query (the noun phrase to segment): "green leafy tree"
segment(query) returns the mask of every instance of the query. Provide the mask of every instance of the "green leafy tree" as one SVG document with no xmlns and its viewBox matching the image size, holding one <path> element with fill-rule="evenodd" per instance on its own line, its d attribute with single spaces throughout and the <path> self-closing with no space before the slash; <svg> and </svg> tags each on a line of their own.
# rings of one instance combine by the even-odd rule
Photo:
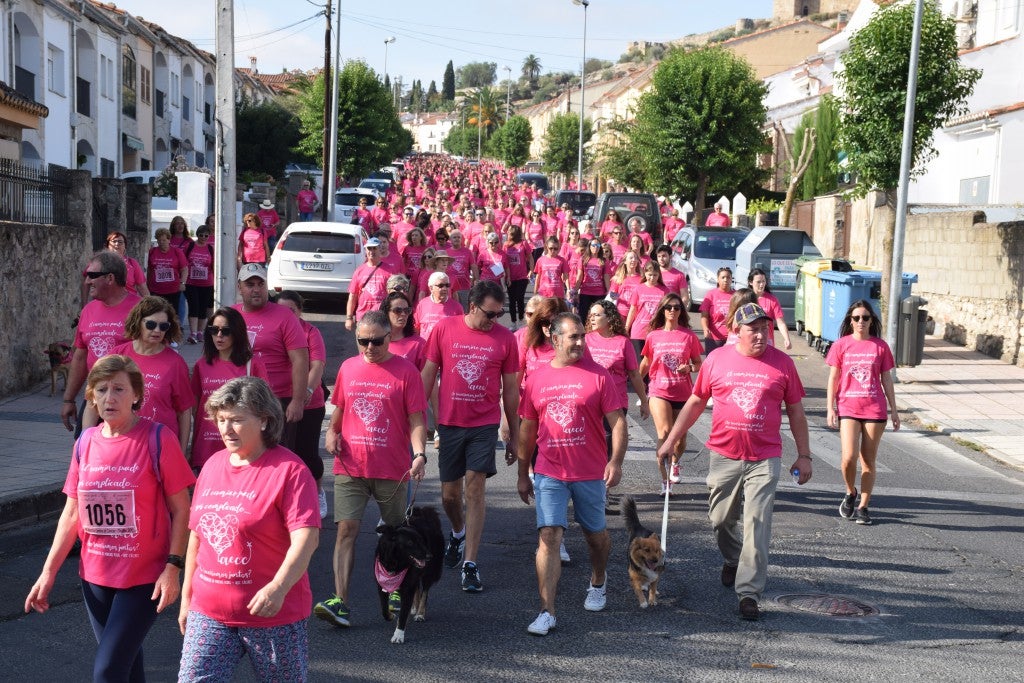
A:
<svg viewBox="0 0 1024 683">
<path fill-rule="evenodd" d="M 546 171 L 564 174 L 566 177 L 574 175 L 578 169 L 579 151 L 579 116 L 575 113 L 564 113 L 553 117 L 544 134 L 542 159 Z M 590 119 L 584 119 L 583 130 L 584 151 L 583 156 L 583 166 L 585 172 L 591 163 L 590 154 L 586 148 L 586 143 L 593 137 L 592 125 Z"/>
<path fill-rule="evenodd" d="M 654 71 L 652 86 L 638 101 L 635 125 L 629 133 L 626 144 L 643 157 L 641 167 L 658 171 L 646 174 L 646 190 L 666 194 L 693 195 L 696 219 L 701 222 L 707 193 L 711 190 L 726 192 L 761 181 L 767 173 L 757 166 L 757 156 L 771 149 L 762 131 L 766 118 L 763 100 L 767 89 L 747 62 L 720 48 L 704 48 L 692 51 L 672 50 Z"/>
<path fill-rule="evenodd" d="M 494 62 L 471 62 L 459 67 L 456 73 L 456 83 L 458 88 L 479 88 L 493 85 L 497 77 L 497 64 Z"/>
<path fill-rule="evenodd" d="M 521 72 L 524 79 L 532 85 L 535 85 L 541 71 L 541 62 L 535 55 L 531 54 L 524 59 Z"/>
<path fill-rule="evenodd" d="M 239 174 L 276 175 L 281 173 L 287 163 L 294 160 L 292 149 L 300 140 L 299 119 L 274 100 L 256 104 L 244 98 L 236 107 L 236 161 Z"/>
<path fill-rule="evenodd" d="M 501 119 L 501 111 L 504 107 L 504 100 L 499 98 L 496 90 L 489 87 L 479 87 L 475 91 L 464 93 L 463 108 L 466 115 L 466 124 L 474 126 L 480 126 L 483 139 L 489 138 Z"/>
<path fill-rule="evenodd" d="M 494 133 L 489 149 L 490 153 L 502 161 L 506 167 L 515 168 L 523 166 L 529 158 L 530 145 L 533 139 L 532 129 L 528 120 L 522 116 L 513 116 Z"/>
<path fill-rule="evenodd" d="M 634 133 L 635 121 L 617 118 L 607 123 L 607 134 L 603 137 L 603 141 L 599 154 L 605 174 L 628 187 L 635 188 L 645 188 L 650 185 L 648 177 L 652 172 L 645 164 L 645 157 L 636 153 L 630 142 Z"/>
<path fill-rule="evenodd" d="M 444 149 L 451 154 L 468 157 L 476 155 L 477 147 L 477 131 L 476 126 L 467 126 L 460 124 L 456 124 L 449 132 L 443 143 Z"/>
<path fill-rule="evenodd" d="M 442 83 L 441 99 L 448 101 L 454 100 L 456 91 L 455 80 L 455 73 L 452 60 L 447 63 L 443 76 Z"/>
<path fill-rule="evenodd" d="M 855 197 L 876 189 L 885 192 L 888 204 L 895 210 L 900 173 L 905 101 L 907 91 L 914 8 L 913 4 L 899 4 L 880 9 L 851 39 L 849 49 L 842 57 L 844 68 L 838 75 L 843 95 L 840 109 L 839 148 L 846 152 L 850 170 L 856 178 Z M 933 131 L 949 120 L 968 111 L 967 100 L 981 74 L 978 70 L 965 67 L 959 62 L 955 20 L 944 16 L 935 2 L 924 2 L 913 129 L 911 177 L 919 176 L 936 153 L 933 144 Z M 893 218 L 882 229 L 882 291 L 887 294 L 896 216 L 893 210 Z"/>
<path fill-rule="evenodd" d="M 432 80 L 428 88 L 425 98 L 425 107 L 430 110 L 440 99 L 440 95 L 437 89 L 436 82 Z"/>
<path fill-rule="evenodd" d="M 804 116 L 800 124 L 803 128 L 812 127 L 817 131 L 817 140 L 811 160 L 801 184 L 801 196 L 803 200 L 809 200 L 815 197 L 831 193 L 837 189 L 837 143 L 839 112 L 837 100 L 831 95 L 825 94 L 821 99 L 817 108 Z M 802 137 L 799 127 L 793 139 L 801 141 Z"/>
<path fill-rule="evenodd" d="M 392 103 L 391 93 L 377 78 L 376 74 L 362 61 L 348 61 L 339 75 L 338 150 L 338 173 L 348 177 L 361 177 L 410 150 L 412 146 L 412 135 L 401 126 Z M 296 150 L 310 158 L 321 158 L 323 134 L 324 86 L 323 75 L 305 84 L 298 97 L 301 136 Z"/>
</svg>

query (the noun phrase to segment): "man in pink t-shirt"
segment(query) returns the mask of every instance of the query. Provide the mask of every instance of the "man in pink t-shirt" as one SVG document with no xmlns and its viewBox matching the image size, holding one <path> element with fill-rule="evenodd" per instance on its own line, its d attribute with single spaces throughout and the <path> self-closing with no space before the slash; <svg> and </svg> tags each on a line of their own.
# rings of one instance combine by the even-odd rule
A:
<svg viewBox="0 0 1024 683">
<path fill-rule="evenodd" d="M 285 415 L 286 423 L 281 443 L 293 451 L 296 425 L 303 417 L 309 367 L 308 341 L 297 317 L 284 307 L 269 301 L 266 269 L 260 264 L 244 264 L 238 274 L 239 289 L 243 302 L 234 306 L 243 316 L 254 355 L 261 360 L 266 370 L 272 391 L 281 402 Z"/>
<path fill-rule="evenodd" d="M 429 295 L 421 299 L 416 306 L 414 316 L 415 327 L 422 338 L 428 341 L 435 325 L 444 318 L 462 315 L 463 311 L 461 305 L 450 297 L 451 284 L 447 273 L 436 271 L 431 273 L 428 279 Z"/>
<path fill-rule="evenodd" d="M 98 358 L 111 353 L 114 348 L 128 341 L 124 332 L 124 323 L 129 313 L 140 298 L 126 289 L 126 268 L 124 259 L 113 251 L 105 250 L 93 255 L 87 265 L 85 274 L 91 300 L 82 308 L 72 346 L 74 350 L 64 391 L 61 412 L 62 423 L 70 431 L 74 431 L 77 438 L 81 428 L 81 420 L 75 417 L 81 414 L 76 409 L 76 398 L 90 371 Z"/>
<path fill-rule="evenodd" d="M 504 313 L 505 291 L 494 281 L 479 281 L 469 291 L 469 312 L 463 316 L 444 318 L 434 327 L 427 345 L 427 361 L 421 373 L 425 393 L 431 392 L 439 372 L 440 380 L 437 424 L 440 441 L 439 462 L 443 507 L 453 528 L 445 555 L 445 565 L 453 569 L 462 561 L 462 589 L 467 592 L 480 592 L 483 588 L 476 563 L 485 515 L 485 480 L 496 473 L 495 451 L 502 408 L 510 433 L 506 449 L 506 464 L 514 462 L 517 453 L 518 423 L 517 346 L 512 333 L 496 321 Z"/>
<path fill-rule="evenodd" d="M 376 501 L 385 524 L 399 526 L 404 523 L 409 479 L 419 482 L 424 477 L 426 432 L 424 414 L 426 403 L 421 377 L 413 364 L 389 350 L 391 327 L 387 312 L 370 311 L 359 321 L 355 333 L 359 354 L 345 361 L 340 367 L 331 401 L 335 406 L 326 435 L 325 447 L 334 457 L 334 519 L 338 526 L 334 556 L 334 595 L 315 606 L 314 613 L 323 620 L 342 626 L 349 626 L 348 590 L 355 544 L 366 505 L 371 497 Z M 410 463 L 409 446 L 414 454 Z"/>
<path fill-rule="evenodd" d="M 606 567 L 610 549 L 610 540 L 605 521 L 606 490 L 619 483 L 628 437 L 626 424 L 611 376 L 605 369 L 585 357 L 585 329 L 579 318 L 572 313 L 562 313 L 551 320 L 550 333 L 555 355 L 550 364 L 539 368 L 527 378 L 519 413 L 521 418 L 518 491 L 525 504 L 535 495 L 539 544 L 536 560 L 542 612 L 528 628 L 531 634 L 544 635 L 555 626 L 555 602 L 560 569 L 560 546 L 568 521 L 568 503 L 571 497 L 575 515 L 588 545 L 592 571 L 584 607 L 590 611 L 601 611 L 605 606 Z M 612 432 L 611 458 L 606 457 L 605 433 L 601 419 L 607 420 Z M 531 456 L 536 446 L 537 452 L 533 482 L 530 477 Z"/>
<path fill-rule="evenodd" d="M 791 357 L 768 344 L 772 321 L 758 304 L 744 304 L 735 314 L 734 322 L 738 329 L 738 342 L 709 354 L 701 367 L 692 393 L 656 455 L 660 463 L 672 457 L 676 443 L 685 435 L 705 409 L 709 398 L 714 398 L 711 429 L 706 445 L 711 453 L 707 481 L 709 492 L 709 518 L 724 561 L 721 573 L 722 585 L 736 588 L 741 619 L 754 620 L 760 618 L 759 604 L 766 582 L 774 496 L 781 469 L 781 411 L 784 404 L 798 456 L 790 469 L 801 485 L 810 480 L 812 472 L 807 420 L 801 401 L 805 393 Z M 745 507 L 740 532 L 741 506 Z"/>
<path fill-rule="evenodd" d="M 656 251 L 656 258 L 660 268 L 663 282 L 668 292 L 679 294 L 683 301 L 685 307 L 688 308 L 690 304 L 689 291 L 685 274 L 684 274 L 672 267 L 672 249 L 666 244 L 661 244 Z"/>
<path fill-rule="evenodd" d="M 379 237 L 369 238 L 365 244 L 366 261 L 355 269 L 351 279 L 347 303 L 345 326 L 347 330 L 353 330 L 357 321 L 368 311 L 378 309 L 387 295 L 387 280 L 394 273 L 383 265 L 381 258 L 382 243 Z"/>
<path fill-rule="evenodd" d="M 280 217 L 276 210 L 273 202 L 269 199 L 264 199 L 260 205 L 260 210 L 256 212 L 258 218 L 270 249 L 273 250 L 276 244 L 278 236 L 278 229 L 280 222 Z"/>
<path fill-rule="evenodd" d="M 314 212 L 319 201 L 317 194 L 311 189 L 309 180 L 302 181 L 302 189 L 296 194 L 296 202 L 301 221 L 312 221 Z"/>
<path fill-rule="evenodd" d="M 723 212 L 721 203 L 716 203 L 714 206 L 714 212 L 708 216 L 705 222 L 705 227 L 728 227 L 732 224 L 729 215 Z"/>
</svg>

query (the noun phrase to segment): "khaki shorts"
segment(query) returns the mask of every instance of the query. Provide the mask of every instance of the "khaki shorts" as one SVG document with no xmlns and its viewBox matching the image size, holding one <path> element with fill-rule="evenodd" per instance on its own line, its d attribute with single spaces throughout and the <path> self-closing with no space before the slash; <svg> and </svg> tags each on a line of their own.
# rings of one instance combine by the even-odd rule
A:
<svg viewBox="0 0 1024 683">
<path fill-rule="evenodd" d="M 334 479 L 334 522 L 362 519 L 367 504 L 371 497 L 377 502 L 381 517 L 387 525 L 399 526 L 404 522 L 407 505 L 408 480 L 397 481 L 384 479 L 356 478 L 335 474 Z"/>
</svg>

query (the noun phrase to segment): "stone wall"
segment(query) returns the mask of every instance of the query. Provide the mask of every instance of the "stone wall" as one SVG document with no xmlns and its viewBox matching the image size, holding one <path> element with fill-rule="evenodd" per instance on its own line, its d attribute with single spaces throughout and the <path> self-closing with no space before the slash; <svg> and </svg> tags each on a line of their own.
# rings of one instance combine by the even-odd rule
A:
<svg viewBox="0 0 1024 683">
<path fill-rule="evenodd" d="M 30 388 L 49 375 L 49 362 L 43 352 L 50 343 L 73 340 L 75 331 L 72 325 L 81 308 L 81 273 L 94 250 L 94 240 L 98 237 L 101 246 L 108 231 L 116 229 L 126 232 L 129 238 L 128 253 L 144 264 L 149 245 L 148 230 L 150 191 L 146 186 L 125 186 L 124 180 L 94 180 L 87 171 L 73 171 L 69 213 L 74 225 L 60 226 L 0 222 L 0 278 L 5 296 L 0 309 L 0 397 Z M 119 203 L 117 207 L 104 206 L 103 199 Z"/>
</svg>

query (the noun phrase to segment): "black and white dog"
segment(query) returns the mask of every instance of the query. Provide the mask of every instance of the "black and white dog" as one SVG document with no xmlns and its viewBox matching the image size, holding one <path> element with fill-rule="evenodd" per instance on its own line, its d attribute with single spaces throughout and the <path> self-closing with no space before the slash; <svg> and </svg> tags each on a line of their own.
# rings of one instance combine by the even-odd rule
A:
<svg viewBox="0 0 1024 683">
<path fill-rule="evenodd" d="M 379 536 L 375 560 L 375 577 L 380 588 L 380 603 L 384 619 L 389 622 L 393 617 L 389 607 L 389 594 L 397 590 L 401 598 L 401 608 L 396 629 L 391 639 L 391 643 L 403 643 L 408 617 L 412 614 L 416 621 L 424 621 L 426 617 L 427 600 L 430 587 L 441 578 L 444 547 L 444 539 L 438 513 L 434 507 L 415 507 L 406 523 L 398 527 L 382 525 L 377 528 Z"/>
</svg>

